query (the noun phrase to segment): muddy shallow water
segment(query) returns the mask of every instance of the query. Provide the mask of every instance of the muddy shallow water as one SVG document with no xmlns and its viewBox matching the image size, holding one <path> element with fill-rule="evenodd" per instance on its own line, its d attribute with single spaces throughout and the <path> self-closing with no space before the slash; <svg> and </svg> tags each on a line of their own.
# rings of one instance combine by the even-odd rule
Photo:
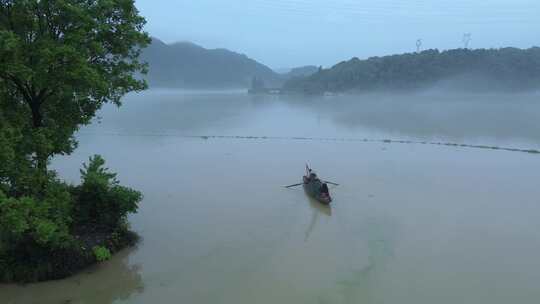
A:
<svg viewBox="0 0 540 304">
<path fill-rule="evenodd" d="M 540 103 L 535 95 L 463 96 L 434 93 L 410 96 L 370 96 L 317 98 L 248 96 L 241 92 L 200 92 L 152 91 L 127 97 L 123 108 L 105 107 L 96 123 L 79 131 L 80 146 L 72 156 L 56 159 L 53 164 L 66 179 L 77 183 L 81 163 L 94 153 L 102 154 L 123 183 L 141 190 L 145 196 L 138 214 L 131 217 L 132 227 L 144 238 L 137 248 L 126 250 L 113 259 L 66 280 L 21 286 L 0 285 L 0 303 L 423 303 L 536 303 L 539 298 L 540 264 L 539 178 L 540 154 L 467 147 L 430 145 L 435 142 L 540 150 Z M 341 184 L 330 189 L 335 200 L 330 208 L 311 201 L 300 188 L 286 189 L 282 186 L 299 182 L 306 160 L 324 178 Z M 387 140 L 427 142 L 423 144 L 396 143 Z"/>
</svg>

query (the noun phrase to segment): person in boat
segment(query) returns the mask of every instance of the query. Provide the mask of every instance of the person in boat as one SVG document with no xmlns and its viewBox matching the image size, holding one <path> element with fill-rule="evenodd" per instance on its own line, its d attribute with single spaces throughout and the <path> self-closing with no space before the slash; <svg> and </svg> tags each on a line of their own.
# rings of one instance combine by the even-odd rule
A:
<svg viewBox="0 0 540 304">
<path fill-rule="evenodd" d="M 318 180 L 318 178 L 316 174 L 311 168 L 307 167 L 307 165 L 306 164 L 307 174 L 306 173 L 307 180 L 308 182 Z"/>
<path fill-rule="evenodd" d="M 328 195 L 329 194 L 329 190 L 327 184 L 328 183 L 323 183 L 321 187 L 321 193 L 324 194 Z"/>
</svg>

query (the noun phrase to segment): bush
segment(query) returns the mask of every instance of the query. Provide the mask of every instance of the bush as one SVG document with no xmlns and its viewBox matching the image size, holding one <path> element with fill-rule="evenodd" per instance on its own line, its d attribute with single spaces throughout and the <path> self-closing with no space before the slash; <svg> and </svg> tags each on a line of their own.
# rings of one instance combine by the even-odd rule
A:
<svg viewBox="0 0 540 304">
<path fill-rule="evenodd" d="M 115 173 L 110 173 L 108 168 L 104 167 L 105 163 L 104 159 L 99 155 L 89 158 L 89 164 L 84 164 L 81 173 L 82 184 L 75 189 L 74 193 L 76 196 L 75 219 L 78 224 L 88 224 L 101 225 L 113 230 L 123 225 L 129 213 L 135 213 L 142 198 L 142 193 L 126 187 L 120 186 Z"/>
<path fill-rule="evenodd" d="M 32 282 L 50 279 L 61 279 L 73 274 L 92 263 L 109 259 L 112 253 L 135 243 L 137 239 L 136 235 L 128 230 L 127 215 L 136 211 L 142 196 L 139 192 L 119 185 L 116 175 L 104 167 L 105 161 L 99 156 L 93 156 L 81 171 L 83 183 L 79 186 L 71 186 L 57 180 L 54 172 L 48 172 L 43 190 L 38 194 L 17 195 L 12 191 L 0 189 L 0 282 Z"/>
<path fill-rule="evenodd" d="M 96 259 L 98 262 L 102 262 L 110 259 L 111 258 L 111 254 L 109 250 L 106 248 L 102 246 L 94 246 L 92 250 Z"/>
<path fill-rule="evenodd" d="M 70 232 L 72 199 L 70 195 L 68 186 L 55 180 L 51 180 L 47 185 L 42 199 L 24 196 L 19 198 L 6 196 L 0 189 L 0 281 L 36 281 L 48 276 L 53 268 L 60 264 L 63 258 L 54 259 L 59 253 L 73 251 L 76 247 L 76 243 Z"/>
<path fill-rule="evenodd" d="M 68 190 L 68 186 L 53 179 L 47 186 L 45 191 L 44 198 L 40 201 L 32 197 L 8 198 L 4 193 L 0 191 L 0 232 L 0 243 L 9 245 L 9 247 L 16 247 L 23 244 L 30 247 L 35 245 L 46 246 L 52 248 L 66 248 L 70 246 L 72 239 L 69 232 L 71 221 L 71 212 L 72 200 Z"/>
</svg>

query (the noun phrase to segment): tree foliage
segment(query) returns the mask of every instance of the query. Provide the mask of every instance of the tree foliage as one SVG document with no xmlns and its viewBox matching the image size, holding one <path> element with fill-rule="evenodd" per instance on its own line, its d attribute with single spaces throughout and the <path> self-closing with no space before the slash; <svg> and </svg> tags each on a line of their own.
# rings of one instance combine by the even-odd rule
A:
<svg viewBox="0 0 540 304">
<path fill-rule="evenodd" d="M 46 246 L 53 248 L 62 248 L 70 245 L 71 238 L 69 231 L 72 219 L 71 207 L 72 205 L 71 196 L 66 186 L 58 181 L 53 181 L 48 185 L 46 193 L 43 200 L 38 202 L 35 198 L 24 196 L 20 198 L 8 197 L 2 192 L 0 192 L 0 233 L 3 243 L 15 248 L 30 246 L 34 244 Z"/>
<path fill-rule="evenodd" d="M 98 156 L 93 157 L 82 172 L 82 185 L 74 186 L 62 182 L 54 171 L 46 169 L 51 157 L 60 154 L 70 154 L 77 146 L 74 134 L 80 126 L 89 123 L 104 103 L 121 104 L 121 97 L 129 92 L 143 90 L 147 84 L 136 76 L 146 71 L 146 65 L 139 60 L 140 51 L 151 41 L 143 29 L 145 21 L 138 13 L 133 0 L 0 0 L 0 281 L 29 281 L 65 277 L 98 258 L 103 258 L 105 251 L 96 258 L 90 248 L 113 244 L 116 250 L 127 235 L 126 216 L 135 211 L 142 195 L 138 192 L 120 185 L 115 174 L 104 168 L 104 160 Z"/>
<path fill-rule="evenodd" d="M 540 48 L 520 49 L 510 48 L 500 49 L 455 49 L 441 52 L 437 50 L 428 50 L 418 53 L 413 53 L 381 57 L 373 57 L 366 60 L 355 58 L 338 64 L 329 69 L 324 69 L 308 77 L 292 79 L 285 84 L 285 90 L 312 94 L 319 94 L 327 91 L 334 92 L 382 90 L 410 90 L 426 88 L 447 80 L 454 81 L 456 89 L 473 90 L 505 90 L 512 91 L 536 89 L 540 88 Z"/>
<path fill-rule="evenodd" d="M 94 256 L 95 256 L 97 261 L 102 262 L 110 259 L 111 258 L 111 254 L 109 250 L 105 247 L 101 246 L 96 246 L 92 249 Z"/>
<path fill-rule="evenodd" d="M 79 224 L 95 224 L 113 228 L 123 224 L 126 215 L 137 211 L 138 203 L 142 198 L 142 194 L 134 190 L 121 186 L 116 178 L 116 174 L 109 172 L 109 169 L 105 167 L 105 161 L 101 156 L 97 155 L 89 159 L 89 163 L 84 165 L 81 171 L 82 184 L 75 188 L 78 203 L 76 207 L 77 220 Z"/>
<path fill-rule="evenodd" d="M 128 92 L 141 90 L 146 87 L 145 82 L 135 78 L 134 73 L 145 72 L 145 65 L 138 60 L 141 49 L 149 43 L 149 36 L 142 30 L 146 20 L 139 16 L 132 0 L 97 0 L 93 1 L 79 0 L 2 0 L 0 4 L 0 86 L 6 98 L 5 106 L 18 110 L 17 114 L 26 118 L 22 134 L 29 138 L 29 149 L 36 154 L 33 164 L 45 170 L 47 158 L 55 154 L 70 154 L 77 145 L 72 135 L 80 125 L 88 123 L 102 105 L 107 102 L 120 103 L 120 98 Z"/>
<path fill-rule="evenodd" d="M 81 267 L 95 260 L 102 261 L 104 251 L 100 249 L 100 255 L 95 255 L 90 249 L 96 246 L 100 247 L 109 246 L 108 251 L 117 250 L 131 241 L 124 239 L 133 237 L 127 231 L 127 215 L 136 212 L 142 196 L 140 192 L 120 185 L 115 173 L 104 167 L 105 162 L 101 156 L 93 156 L 87 166 L 83 165 L 81 185 L 75 186 L 68 185 L 58 180 L 51 172 L 43 194 L 39 196 L 10 196 L 0 189 L 0 281 L 30 281 L 54 278 L 61 278 L 78 270 L 69 267 Z M 69 257 L 76 260 L 74 265 L 64 264 L 63 260 Z M 57 268 L 63 269 L 60 273 Z"/>
</svg>

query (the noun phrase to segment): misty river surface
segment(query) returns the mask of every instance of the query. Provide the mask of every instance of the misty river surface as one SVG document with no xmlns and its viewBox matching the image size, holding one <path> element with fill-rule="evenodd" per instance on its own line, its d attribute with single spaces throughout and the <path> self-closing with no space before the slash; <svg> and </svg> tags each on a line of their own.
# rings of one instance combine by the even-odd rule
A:
<svg viewBox="0 0 540 304">
<path fill-rule="evenodd" d="M 121 182 L 145 193 L 138 214 L 130 217 L 131 227 L 143 237 L 138 246 L 115 255 L 113 259 L 65 280 L 20 286 L 0 285 L 0 303 L 78 304 L 139 303 L 453 303 L 538 303 L 540 275 L 540 189 L 539 184 L 540 154 L 461 146 L 434 145 L 429 143 L 453 143 L 540 151 L 540 95 L 460 95 L 431 92 L 406 96 L 390 95 L 334 96 L 322 97 L 250 96 L 241 91 L 205 92 L 154 90 L 125 97 L 123 108 L 105 107 L 96 121 L 79 132 L 80 146 L 73 155 L 56 159 L 53 164 L 61 176 L 74 183 L 79 182 L 79 168 L 92 154 L 102 154 Z M 300 182 L 306 161 L 325 179 L 341 184 L 329 187 L 335 201 L 328 208 L 309 199 L 301 188 L 286 189 L 282 186 Z"/>
</svg>

